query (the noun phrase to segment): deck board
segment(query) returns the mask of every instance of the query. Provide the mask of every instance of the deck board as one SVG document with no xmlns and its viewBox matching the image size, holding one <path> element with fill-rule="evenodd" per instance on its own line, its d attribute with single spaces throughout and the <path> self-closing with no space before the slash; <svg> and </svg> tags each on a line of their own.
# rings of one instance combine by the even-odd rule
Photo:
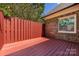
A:
<svg viewBox="0 0 79 59">
<path fill-rule="evenodd" d="M 68 45 L 64 53 L 64 56 L 68 56 L 70 52 L 71 43 L 68 43 Z"/>
<path fill-rule="evenodd" d="M 70 56 L 75 56 L 76 55 L 76 51 L 75 44 L 72 44 L 71 51 L 70 52 Z"/>
<path fill-rule="evenodd" d="M 55 53 L 58 48 L 59 50 L 59 48 L 61 45 L 62 44 L 60 40 L 59 42 L 57 41 L 58 42 L 54 43 L 53 47 L 50 48 L 52 48 L 51 51 L 46 55 L 50 56 Z M 53 42 L 54 42 L 54 41 L 53 40 Z"/>
<path fill-rule="evenodd" d="M 76 56 L 79 56 L 79 44 L 76 44 L 75 47 L 77 49 L 76 52 Z"/>
<path fill-rule="evenodd" d="M 43 38 L 43 37 L 39 39 L 36 39 L 35 41 L 33 38 L 32 40 L 28 41 L 28 44 L 26 43 L 25 44 L 27 44 L 27 45 L 25 45 L 26 48 L 20 50 L 6 55 L 6 56 L 79 56 L 79 44 L 78 43 L 76 44 L 77 43 L 67 42 L 67 41 L 63 41 L 63 40 L 56 40 L 56 39 L 51 39 L 51 40 L 47 38 Z M 33 46 L 27 47 L 27 45 L 31 45 L 32 44 Z M 38 44 L 35 44 L 35 43 L 38 43 Z M 39 41 L 40 43 L 38 43 Z M 21 48 L 22 46 L 20 47 Z M 34 40 L 34 41 L 33 40 Z M 45 40 L 46 40 L 46 41 Z"/>
<path fill-rule="evenodd" d="M 52 41 L 50 40 L 50 43 L 45 44 L 44 47 L 39 50 L 39 54 L 36 55 L 45 55 L 48 52 L 51 46 L 54 45 L 54 43 L 52 43 Z M 56 42 L 55 43 L 56 43 Z M 50 43 L 51 43 L 51 44 Z M 37 53 L 37 52 L 36 53 Z"/>
</svg>

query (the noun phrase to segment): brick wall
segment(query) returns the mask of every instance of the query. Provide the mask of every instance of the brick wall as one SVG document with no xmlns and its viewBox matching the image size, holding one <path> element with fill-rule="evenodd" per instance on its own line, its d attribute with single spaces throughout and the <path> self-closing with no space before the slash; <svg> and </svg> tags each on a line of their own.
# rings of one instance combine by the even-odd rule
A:
<svg viewBox="0 0 79 59">
<path fill-rule="evenodd" d="M 52 19 L 47 21 L 47 22 L 45 26 L 45 36 L 53 39 L 53 38 L 58 39 L 70 41 L 75 42 L 79 42 L 79 11 L 75 12 L 73 12 L 77 14 L 77 33 L 76 34 L 72 33 L 74 34 L 70 33 L 58 33 L 58 17 Z M 69 13 L 72 14 L 74 13 Z M 62 15 L 65 16 L 66 16 L 66 15 Z M 66 14 L 68 15 L 70 14 Z M 61 17 L 60 15 L 59 17 Z M 48 21 L 49 21 L 49 22 L 48 23 Z"/>
</svg>

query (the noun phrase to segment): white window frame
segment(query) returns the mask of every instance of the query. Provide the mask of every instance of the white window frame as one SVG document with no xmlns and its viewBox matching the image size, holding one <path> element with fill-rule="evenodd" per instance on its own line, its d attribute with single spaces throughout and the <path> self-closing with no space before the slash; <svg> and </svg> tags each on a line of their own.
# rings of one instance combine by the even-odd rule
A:
<svg viewBox="0 0 79 59">
<path fill-rule="evenodd" d="M 76 33 L 76 27 L 77 29 L 76 25 L 77 27 L 77 21 L 76 23 L 77 19 L 76 14 L 74 14 L 72 15 L 66 16 L 58 18 L 58 33 Z M 69 18 L 70 17 L 74 17 L 74 31 L 60 31 L 59 28 L 59 22 L 60 20 L 65 18 Z"/>
</svg>

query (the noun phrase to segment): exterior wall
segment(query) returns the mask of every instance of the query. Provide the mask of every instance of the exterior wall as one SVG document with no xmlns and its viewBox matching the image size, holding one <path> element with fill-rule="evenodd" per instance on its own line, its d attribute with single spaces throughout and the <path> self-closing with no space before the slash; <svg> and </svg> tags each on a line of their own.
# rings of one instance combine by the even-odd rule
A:
<svg viewBox="0 0 79 59">
<path fill-rule="evenodd" d="M 74 33 L 58 33 L 58 19 L 59 17 L 54 18 L 49 21 L 48 19 L 46 26 L 45 24 L 45 32 L 46 36 L 53 39 L 53 38 L 58 39 L 70 41 L 75 42 L 79 42 L 79 11 L 76 12 L 67 14 L 68 15 L 67 16 L 72 14 L 77 14 L 77 33 L 76 34 Z M 63 15 L 64 16 L 66 16 L 67 15 Z M 60 17 L 62 17 L 61 15 Z"/>
</svg>

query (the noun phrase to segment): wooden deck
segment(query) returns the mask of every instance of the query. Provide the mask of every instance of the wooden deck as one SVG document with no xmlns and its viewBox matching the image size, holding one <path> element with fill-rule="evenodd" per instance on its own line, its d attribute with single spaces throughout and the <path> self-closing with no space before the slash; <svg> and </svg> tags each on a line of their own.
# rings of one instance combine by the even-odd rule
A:
<svg viewBox="0 0 79 59">
<path fill-rule="evenodd" d="M 39 38 L 30 40 L 28 40 L 14 45 L 17 46 L 19 44 L 20 45 L 17 49 L 13 48 L 13 50 L 11 50 L 12 51 L 15 50 L 17 51 L 10 53 L 8 53 L 8 52 L 9 51 L 10 52 L 10 50 L 9 50 L 7 50 L 7 52 L 5 52 L 9 54 L 6 54 L 3 55 L 10 56 L 79 56 L 79 44 L 65 41 L 52 39 L 52 40 L 45 38 Z M 19 49 L 19 50 L 18 51 L 18 49 Z"/>
</svg>

